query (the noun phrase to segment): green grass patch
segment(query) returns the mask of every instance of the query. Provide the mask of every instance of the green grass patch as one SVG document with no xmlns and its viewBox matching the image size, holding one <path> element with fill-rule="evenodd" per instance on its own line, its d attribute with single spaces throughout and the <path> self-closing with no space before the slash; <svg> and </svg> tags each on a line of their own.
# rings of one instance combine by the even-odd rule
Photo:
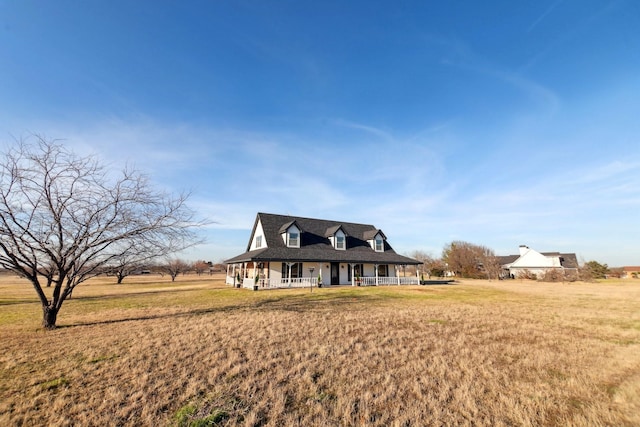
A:
<svg viewBox="0 0 640 427">
<path fill-rule="evenodd" d="M 66 378 L 64 377 L 60 377 L 55 379 L 41 383 L 40 386 L 43 390 L 52 391 L 50 390 L 55 390 L 59 388 L 68 386 L 70 381 Z"/>
<path fill-rule="evenodd" d="M 215 426 L 219 425 L 229 418 L 228 412 L 217 408 L 213 409 L 211 413 L 200 417 L 197 406 L 194 404 L 188 404 L 179 409 L 175 414 L 173 418 L 173 425 L 176 427 L 198 427 Z"/>
<path fill-rule="evenodd" d="M 179 427 L 184 427 L 189 426 L 189 423 L 195 414 L 197 410 L 195 404 L 189 404 L 184 406 L 177 411 L 174 416 L 174 426 Z"/>
</svg>

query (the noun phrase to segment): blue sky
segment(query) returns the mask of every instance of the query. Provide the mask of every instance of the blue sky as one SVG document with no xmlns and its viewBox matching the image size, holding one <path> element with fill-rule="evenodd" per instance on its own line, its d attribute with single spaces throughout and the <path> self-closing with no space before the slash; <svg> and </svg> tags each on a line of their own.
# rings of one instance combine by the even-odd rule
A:
<svg viewBox="0 0 640 427">
<path fill-rule="evenodd" d="M 157 186 L 175 191 L 192 190 L 191 207 L 216 223 L 203 231 L 209 242 L 184 255 L 190 259 L 223 260 L 244 251 L 257 211 L 373 224 L 382 229 L 397 252 L 425 251 L 439 257 L 444 244 L 458 239 L 489 246 L 499 254 L 514 254 L 521 243 L 541 251 L 575 252 L 582 261 L 595 260 L 614 266 L 640 265 L 640 2 L 575 0 L 505 1 L 350 1 L 90 1 L 0 0 L 0 142 L 5 146 L 32 132 L 63 140 L 78 153 L 94 153 L 115 167 L 131 164 L 148 173 Z"/>
</svg>

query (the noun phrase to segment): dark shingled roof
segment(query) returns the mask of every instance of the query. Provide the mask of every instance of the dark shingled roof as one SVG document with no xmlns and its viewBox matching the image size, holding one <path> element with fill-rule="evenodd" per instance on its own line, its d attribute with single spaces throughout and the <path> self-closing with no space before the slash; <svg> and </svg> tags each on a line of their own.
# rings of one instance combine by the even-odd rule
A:
<svg viewBox="0 0 640 427">
<path fill-rule="evenodd" d="M 335 235 L 336 234 L 338 230 L 342 229 L 342 225 L 334 225 L 336 226 L 329 227 L 325 233 L 324 236 L 327 237 L 331 237 Z M 345 234 L 347 234 L 346 231 Z"/>
<path fill-rule="evenodd" d="M 373 240 L 378 233 L 384 238 L 382 239 L 386 239 L 386 237 L 382 231 L 374 228 L 374 229 L 366 231 L 363 235 L 363 239 L 367 241 L 372 240 Z"/>
<path fill-rule="evenodd" d="M 291 220 L 293 221 L 289 221 L 281 226 L 278 231 L 281 233 L 281 234 L 286 232 L 291 226 L 295 224 L 302 233 L 303 231 L 300 226 L 299 226 L 295 220 Z"/>
<path fill-rule="evenodd" d="M 416 265 L 422 263 L 414 259 L 397 254 L 388 243 L 384 241 L 384 252 L 375 252 L 367 242 L 365 236 L 380 231 L 375 227 L 370 225 L 318 219 L 305 218 L 263 213 L 257 213 L 256 221 L 247 248 L 247 252 L 224 261 L 228 263 L 256 261 L 260 262 L 279 261 L 314 262 L 374 263 L 382 264 Z M 289 226 L 294 223 L 302 230 L 300 248 L 288 248 L 281 237 L 282 226 Z M 336 230 L 341 227 L 346 235 L 346 250 L 335 250 L 327 236 L 328 230 Z M 249 251 L 254 235 L 258 221 L 262 224 L 265 242 L 267 247 Z"/>
<path fill-rule="evenodd" d="M 510 255 L 506 256 L 498 256 L 496 257 L 500 265 L 504 266 L 506 264 L 510 264 L 516 261 L 520 256 L 521 255 Z"/>
<path fill-rule="evenodd" d="M 560 262 L 562 267 L 567 268 L 577 269 L 579 266 L 576 254 L 574 253 L 569 253 L 547 252 L 543 252 L 540 254 L 547 256 L 560 256 Z"/>
</svg>

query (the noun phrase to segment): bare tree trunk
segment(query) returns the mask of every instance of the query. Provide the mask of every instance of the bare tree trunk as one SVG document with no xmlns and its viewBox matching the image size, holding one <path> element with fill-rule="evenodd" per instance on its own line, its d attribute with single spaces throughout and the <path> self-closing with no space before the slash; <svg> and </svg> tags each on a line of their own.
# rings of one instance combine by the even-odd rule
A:
<svg viewBox="0 0 640 427">
<path fill-rule="evenodd" d="M 58 309 L 52 306 L 43 305 L 43 319 L 42 324 L 43 328 L 48 329 L 56 329 L 56 323 L 57 319 Z"/>
</svg>

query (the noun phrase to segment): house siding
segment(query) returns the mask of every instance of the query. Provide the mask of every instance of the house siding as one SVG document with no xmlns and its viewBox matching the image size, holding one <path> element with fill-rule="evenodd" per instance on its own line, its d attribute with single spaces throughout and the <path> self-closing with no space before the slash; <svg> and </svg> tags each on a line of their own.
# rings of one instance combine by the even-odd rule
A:
<svg viewBox="0 0 640 427">
<path fill-rule="evenodd" d="M 253 238 L 251 242 L 251 245 L 249 249 L 251 251 L 267 247 L 267 244 L 264 231 L 262 225 L 261 221 L 258 221 L 256 225 L 256 226 Z M 256 244 L 257 238 L 262 235 L 262 243 L 260 247 L 257 247 Z"/>
<path fill-rule="evenodd" d="M 323 262 L 302 262 L 302 278 L 317 278 L 320 273 L 324 285 L 331 285 L 331 264 Z M 270 262 L 268 268 L 261 272 L 263 276 L 273 279 L 281 280 L 286 276 L 282 269 L 282 262 Z M 353 284 L 353 274 L 350 274 L 351 264 L 347 263 L 339 263 L 339 285 L 349 285 Z M 375 277 L 375 264 L 363 264 L 363 272 L 362 276 Z M 386 277 L 395 277 L 399 274 L 393 266 L 387 266 L 388 274 Z M 313 274 L 309 272 L 310 267 L 314 269 Z M 286 262 L 284 262 L 285 266 L 286 269 Z"/>
</svg>

